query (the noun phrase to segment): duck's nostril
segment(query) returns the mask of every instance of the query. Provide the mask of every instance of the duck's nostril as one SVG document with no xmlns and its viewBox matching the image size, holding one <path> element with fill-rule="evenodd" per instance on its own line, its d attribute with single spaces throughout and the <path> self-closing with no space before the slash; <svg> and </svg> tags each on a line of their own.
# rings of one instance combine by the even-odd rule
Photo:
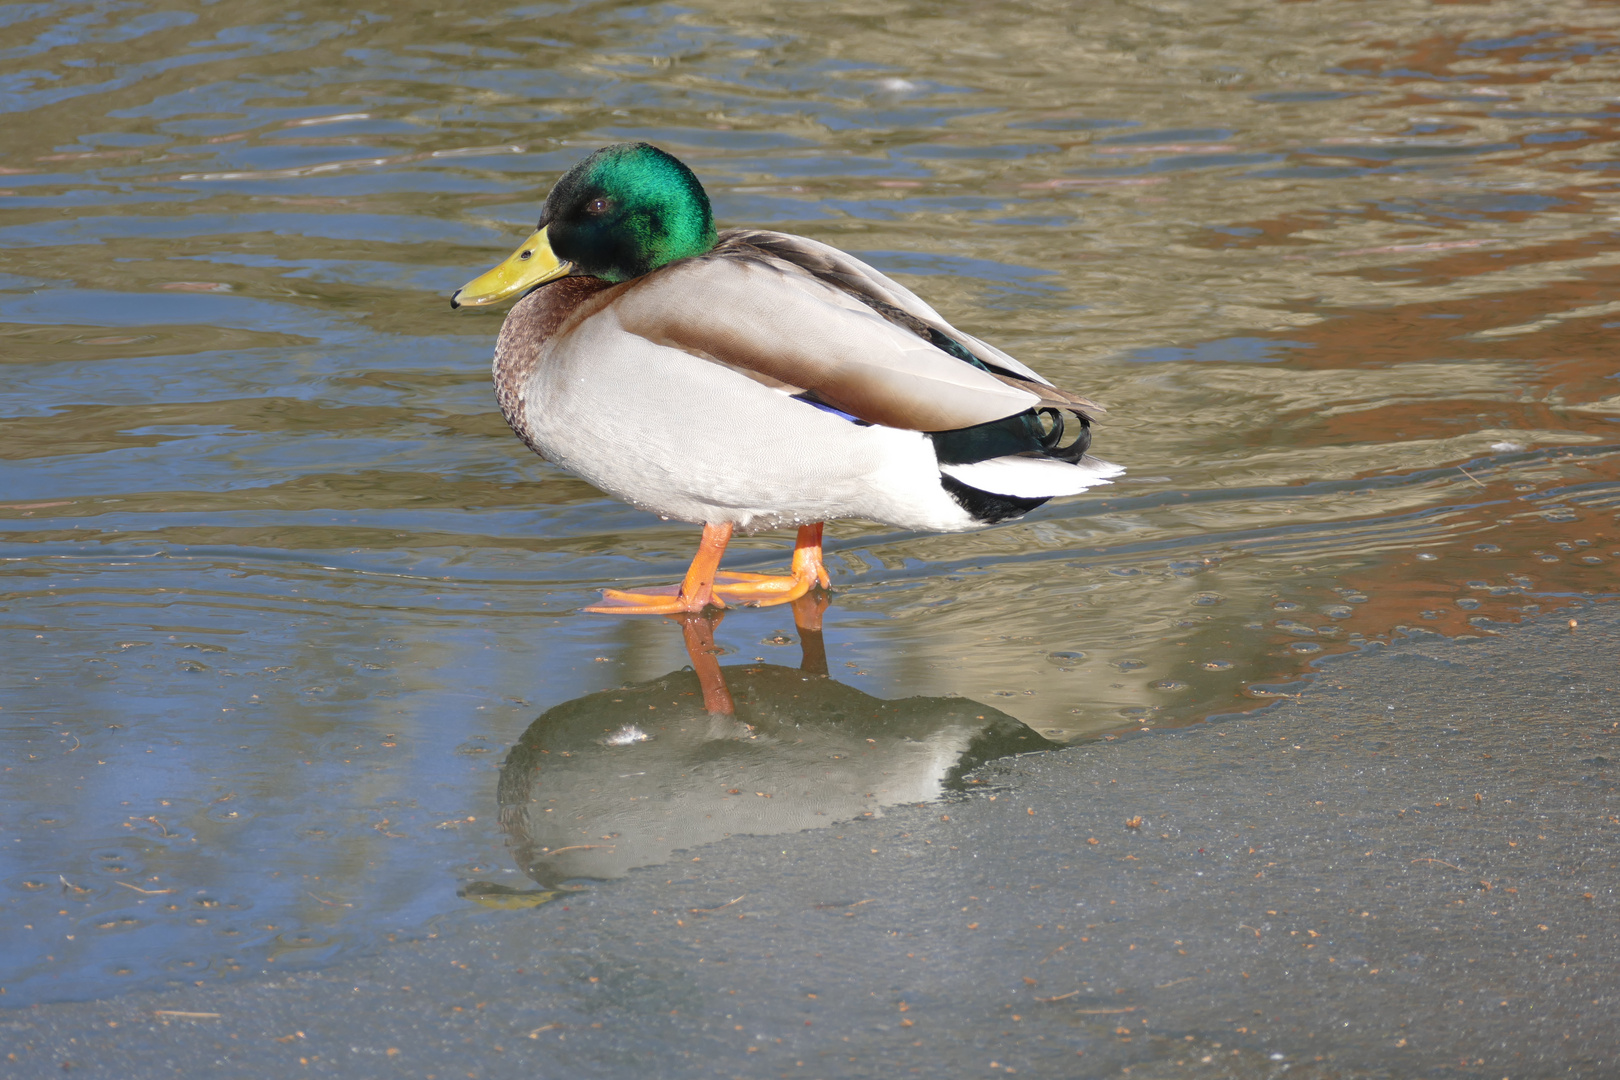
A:
<svg viewBox="0 0 1620 1080">
<path fill-rule="evenodd" d="M 527 250 L 521 252 L 519 256 L 520 260 L 526 260 L 530 259 L 533 251 Z"/>
</svg>

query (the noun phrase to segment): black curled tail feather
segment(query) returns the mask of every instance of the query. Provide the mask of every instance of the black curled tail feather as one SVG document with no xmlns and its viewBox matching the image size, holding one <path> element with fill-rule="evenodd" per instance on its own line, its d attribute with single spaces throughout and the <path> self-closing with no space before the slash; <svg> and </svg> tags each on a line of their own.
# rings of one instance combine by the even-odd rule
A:
<svg viewBox="0 0 1620 1080">
<path fill-rule="evenodd" d="M 1080 431 L 1073 441 L 1066 446 L 1062 445 L 1066 425 L 1063 412 L 1054 408 L 1042 408 L 1037 411 L 1037 416 L 1046 418 L 1051 424 L 1041 440 L 1047 456 L 1073 464 L 1077 464 L 1091 445 L 1092 436 L 1090 420 L 1084 413 L 1074 412 L 1074 416 L 1079 420 Z"/>
</svg>

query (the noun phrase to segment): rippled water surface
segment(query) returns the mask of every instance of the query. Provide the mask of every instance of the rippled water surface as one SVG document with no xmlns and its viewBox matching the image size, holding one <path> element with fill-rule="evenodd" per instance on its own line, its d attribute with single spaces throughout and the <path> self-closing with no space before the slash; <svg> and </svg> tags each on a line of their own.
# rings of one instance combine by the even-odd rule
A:
<svg viewBox="0 0 1620 1080">
<path fill-rule="evenodd" d="M 603 730 L 631 723 L 609 690 L 692 695 L 681 631 L 669 621 L 581 614 L 603 585 L 677 580 L 697 529 L 630 510 L 531 455 L 504 427 L 487 380 L 498 313 L 450 312 L 448 292 L 510 251 L 557 174 L 598 144 L 648 138 L 690 162 L 724 223 L 796 231 L 853 251 L 916 289 L 954 322 L 1110 407 L 1095 450 L 1129 468 L 1122 481 L 979 533 L 933 537 L 844 522 L 829 529 L 835 600 L 824 616 L 828 682 L 817 692 L 828 761 L 897 739 L 933 791 L 991 731 L 1039 743 L 1191 722 L 1293 692 L 1314 656 L 1416 626 L 1480 635 L 1577 594 L 1607 595 L 1620 554 L 1620 392 L 1611 343 L 1620 321 L 1619 15 L 1608 5 L 1360 3 L 461 5 L 103 2 L 0 6 L 0 760 L 1 985 L 8 1005 L 321 961 L 353 946 L 418 932 L 471 897 L 532 895 L 495 766 L 540 761 L 535 718 L 600 706 Z M 723 662 L 758 695 L 813 658 L 788 611 L 734 611 L 715 632 Z M 913 696 L 939 702 L 932 719 L 855 738 L 831 721 Z M 790 534 L 739 539 L 728 565 L 760 569 L 783 563 Z M 791 720 L 787 690 L 738 708 Z M 889 758 L 838 773 L 858 788 Z"/>
</svg>

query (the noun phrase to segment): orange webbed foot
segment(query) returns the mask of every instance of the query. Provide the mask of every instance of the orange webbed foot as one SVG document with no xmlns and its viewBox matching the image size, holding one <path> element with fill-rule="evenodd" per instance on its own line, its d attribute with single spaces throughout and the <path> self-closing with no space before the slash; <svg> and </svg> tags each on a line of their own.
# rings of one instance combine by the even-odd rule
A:
<svg viewBox="0 0 1620 1080">
<path fill-rule="evenodd" d="M 713 593 L 735 603 L 759 607 L 773 606 L 795 602 L 818 585 L 825 589 L 831 584 L 821 558 L 822 525 L 818 523 L 800 527 L 792 561 L 791 574 L 786 576 L 731 572 L 717 572 Z"/>
<path fill-rule="evenodd" d="M 731 523 L 705 524 L 698 551 L 681 585 L 658 587 L 637 591 L 604 589 L 602 603 L 584 608 L 588 612 L 623 615 L 653 614 L 666 615 L 697 614 L 710 607 L 725 607 L 724 601 L 713 595 L 713 583 L 718 565 L 733 531 Z"/>
<path fill-rule="evenodd" d="M 758 607 L 774 606 L 793 602 L 809 591 L 815 584 L 814 577 L 806 578 L 744 573 L 720 572 L 713 590 L 715 596 L 740 605 Z"/>
<path fill-rule="evenodd" d="M 621 615 L 654 614 L 670 615 L 697 614 L 709 607 L 725 607 L 723 601 L 713 596 L 702 598 L 701 602 L 694 603 L 698 598 L 684 596 L 680 586 L 663 586 L 639 590 L 604 589 L 602 602 L 582 608 L 586 612 Z"/>
</svg>

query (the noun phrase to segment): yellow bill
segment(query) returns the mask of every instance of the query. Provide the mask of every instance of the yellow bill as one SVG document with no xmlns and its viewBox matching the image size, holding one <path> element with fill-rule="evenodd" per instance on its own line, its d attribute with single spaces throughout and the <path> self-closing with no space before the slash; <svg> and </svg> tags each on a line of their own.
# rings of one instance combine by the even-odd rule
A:
<svg viewBox="0 0 1620 1080">
<path fill-rule="evenodd" d="M 451 307 L 491 305 L 521 294 L 537 286 L 563 277 L 572 270 L 574 264 L 558 259 L 551 248 L 545 227 L 533 234 L 509 257 L 497 266 L 469 282 L 453 294 L 451 300 Z"/>
</svg>

